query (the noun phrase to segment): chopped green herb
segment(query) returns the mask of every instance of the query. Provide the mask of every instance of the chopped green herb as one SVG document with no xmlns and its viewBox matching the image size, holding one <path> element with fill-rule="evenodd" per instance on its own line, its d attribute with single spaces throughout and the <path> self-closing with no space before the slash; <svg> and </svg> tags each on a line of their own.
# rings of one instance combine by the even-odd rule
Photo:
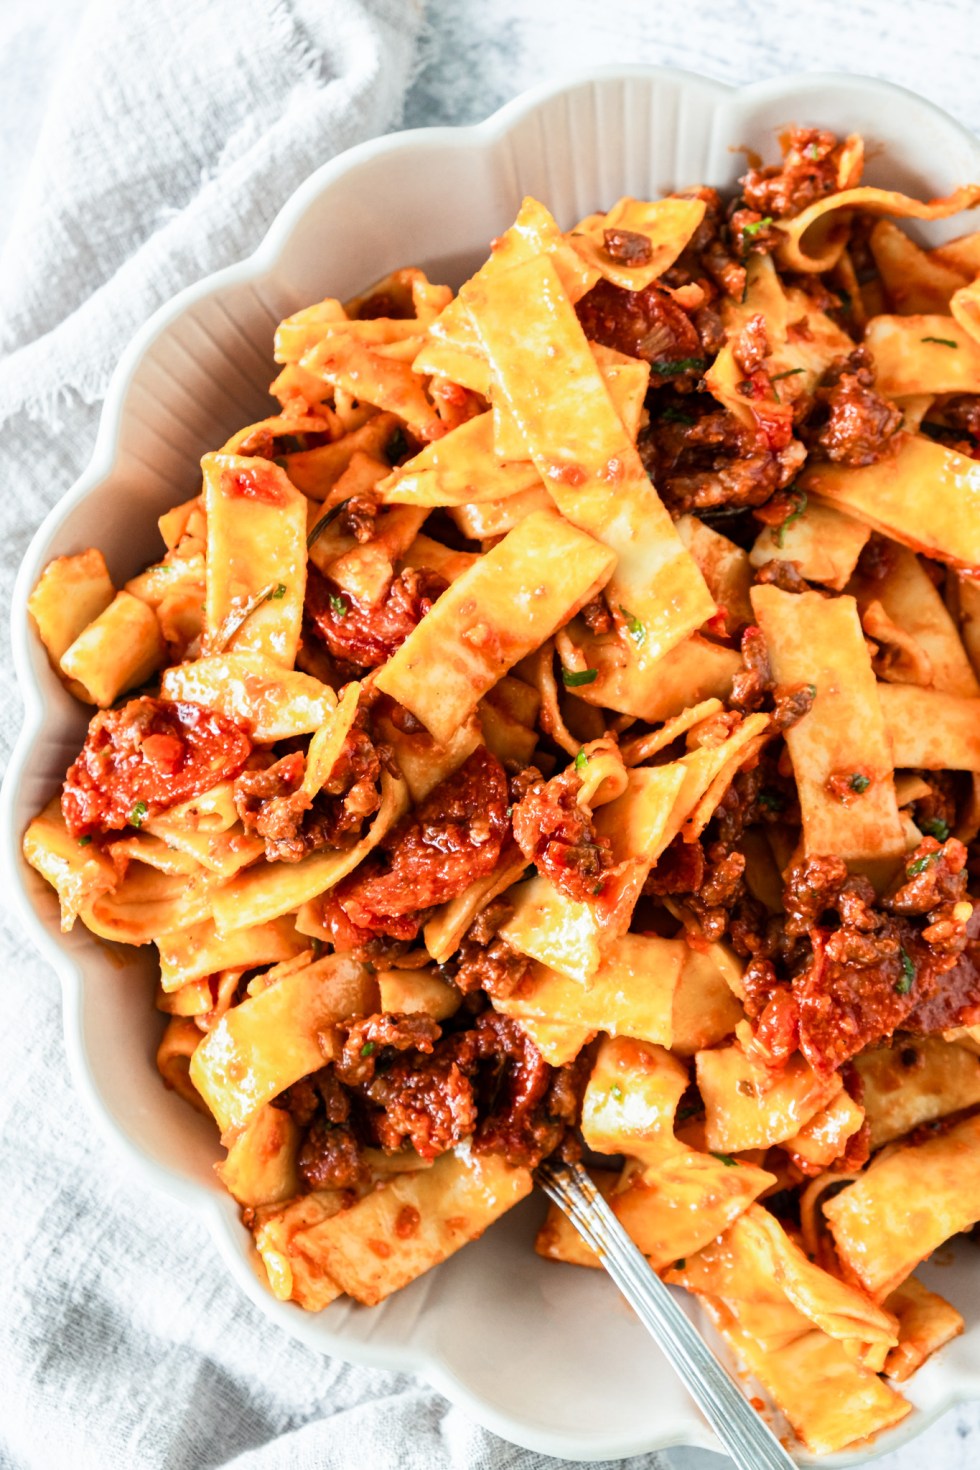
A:
<svg viewBox="0 0 980 1470">
<path fill-rule="evenodd" d="M 799 374 L 804 372 L 804 368 L 798 366 L 797 368 L 789 369 L 771 376 L 769 381 L 775 382 L 791 376 Z"/>
<path fill-rule="evenodd" d="M 702 373 L 707 365 L 706 359 L 693 357 L 680 359 L 674 362 L 656 363 L 652 364 L 653 371 L 662 377 L 668 377 L 678 375 L 688 371 Z"/>
<path fill-rule="evenodd" d="M 360 1057 L 365 1058 L 369 1057 L 375 1052 L 375 1043 L 368 1041 L 360 1048 Z"/>
<path fill-rule="evenodd" d="M 924 342 L 933 343 L 954 349 L 958 348 L 958 343 L 952 339 L 947 339 L 935 336 L 924 336 L 921 340 Z"/>
<path fill-rule="evenodd" d="M 569 670 L 563 668 L 562 673 L 563 683 L 566 688 L 573 688 L 588 685 L 594 682 L 598 676 L 598 669 L 590 668 L 580 671 Z"/>
<path fill-rule="evenodd" d="M 782 812 L 785 806 L 785 801 L 781 793 L 771 789 L 764 788 L 759 794 L 758 801 L 765 809 L 774 813 L 778 813 Z"/>
<path fill-rule="evenodd" d="M 574 764 L 576 771 L 581 771 L 588 763 L 589 758 L 584 749 L 580 749 L 575 758 Z"/>
<path fill-rule="evenodd" d="M 911 990 L 916 976 L 915 964 L 903 946 L 900 951 L 903 974 L 901 978 L 896 982 L 894 988 L 896 992 L 902 995 L 908 994 Z"/>
<path fill-rule="evenodd" d="M 776 546 L 783 549 L 785 532 L 792 524 L 803 516 L 807 508 L 808 498 L 806 491 L 800 491 L 794 496 L 795 506 L 774 533 L 774 539 Z"/>
<path fill-rule="evenodd" d="M 334 594 L 330 594 L 329 599 L 330 608 L 335 617 L 340 618 L 345 617 L 348 611 L 348 607 L 344 600 L 341 596 Z"/>
<path fill-rule="evenodd" d="M 712 1155 L 727 1167 L 738 1167 L 737 1162 L 730 1154 L 715 1153 Z"/>
<path fill-rule="evenodd" d="M 850 777 L 849 784 L 851 791 L 861 795 L 870 785 L 870 778 L 860 773 L 855 773 Z"/>
<path fill-rule="evenodd" d="M 819 160 L 820 156 L 820 152 L 818 144 L 812 142 L 807 149 L 807 156 L 813 161 Z"/>
<path fill-rule="evenodd" d="M 646 629 L 643 623 L 633 615 L 624 607 L 620 605 L 619 610 L 625 621 L 627 630 L 634 643 L 639 647 L 645 643 L 647 635 Z"/>
<path fill-rule="evenodd" d="M 694 417 L 675 408 L 671 407 L 666 407 L 659 416 L 660 420 L 666 422 L 670 422 L 688 426 L 693 425 L 696 421 Z"/>
<path fill-rule="evenodd" d="M 928 869 L 935 860 L 936 854 L 926 854 L 908 864 L 906 870 L 908 877 L 914 877 L 918 876 Z"/>
<path fill-rule="evenodd" d="M 805 687 L 811 698 L 816 698 L 817 692 L 817 686 L 813 683 L 808 683 Z"/>
<path fill-rule="evenodd" d="M 402 459 L 408 451 L 409 447 L 406 436 L 402 428 L 398 426 L 386 445 L 384 451 L 385 457 L 390 465 L 394 466 Z"/>
<path fill-rule="evenodd" d="M 508 819 L 511 817 L 514 809 L 514 805 L 509 805 L 505 811 L 505 815 Z"/>
<path fill-rule="evenodd" d="M 278 583 L 270 594 L 271 600 L 281 600 L 285 595 L 287 591 L 286 583 Z"/>
<path fill-rule="evenodd" d="M 616 1100 L 621 1100 L 623 1096 L 623 1092 L 622 1087 L 618 1084 L 613 1084 L 609 1090 L 609 1096 Z"/>
<path fill-rule="evenodd" d="M 773 219 L 769 216 L 765 216 L 755 222 L 751 222 L 741 227 L 741 234 L 749 236 L 754 236 L 773 224 Z"/>
<path fill-rule="evenodd" d="M 930 818 L 919 821 L 920 830 L 943 843 L 948 839 L 950 830 L 948 825 L 944 820 L 937 818 Z"/>
<path fill-rule="evenodd" d="M 137 828 L 141 827 L 148 813 L 148 807 L 146 802 L 142 800 L 138 800 L 132 809 L 129 816 L 129 822 Z"/>
<path fill-rule="evenodd" d="M 77 839 L 77 845 L 82 848 L 83 848 L 91 844 L 92 840 L 90 834 Z"/>
<path fill-rule="evenodd" d="M 678 1124 L 689 1120 L 699 1115 L 703 1110 L 702 1105 L 695 1103 L 691 1103 L 681 1107 L 676 1111 L 675 1119 Z"/>
</svg>

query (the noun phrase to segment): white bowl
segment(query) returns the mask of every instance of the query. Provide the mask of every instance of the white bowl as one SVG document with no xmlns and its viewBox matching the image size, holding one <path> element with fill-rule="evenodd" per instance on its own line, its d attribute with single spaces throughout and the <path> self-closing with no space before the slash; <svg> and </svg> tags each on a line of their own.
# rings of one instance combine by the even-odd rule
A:
<svg viewBox="0 0 980 1470">
<path fill-rule="evenodd" d="M 206 1218 L 234 1280 L 276 1324 L 314 1348 L 356 1361 L 418 1372 L 487 1427 L 528 1448 L 574 1459 L 613 1458 L 677 1444 L 717 1446 L 664 1360 L 603 1275 L 538 1260 L 530 1248 L 541 1205 L 529 1200 L 481 1239 L 377 1309 L 336 1302 L 316 1317 L 276 1301 L 258 1281 L 235 1205 L 214 1181 L 215 1131 L 162 1086 L 152 1061 L 162 1021 L 152 1007 L 152 962 L 144 953 L 128 951 L 123 968 L 81 928 L 62 936 L 53 893 L 22 859 L 19 842 L 28 820 L 55 791 L 82 738 L 88 714 L 65 693 L 28 626 L 25 601 L 42 567 L 53 556 L 99 545 L 118 583 L 160 553 L 155 516 L 197 489 L 199 458 L 237 428 L 268 413 L 273 326 L 281 317 L 327 294 L 345 298 L 398 265 L 417 264 L 455 285 L 478 264 L 528 192 L 544 200 L 564 225 L 626 193 L 650 197 L 693 182 L 730 186 L 744 166 L 744 146 L 773 157 L 777 129 L 795 121 L 862 133 L 870 146 L 869 179 L 927 197 L 980 177 L 980 144 L 940 110 L 898 87 L 856 77 L 796 76 L 735 91 L 696 76 L 647 67 L 617 67 L 533 91 L 474 128 L 414 131 L 361 145 L 320 169 L 291 197 L 255 255 L 182 292 L 150 320 L 125 353 L 109 386 L 92 463 L 39 528 L 19 574 L 12 609 L 13 653 L 27 710 L 0 798 L 3 890 L 62 981 L 66 1044 L 75 1084 L 106 1131 L 151 1186 L 163 1189 Z M 874 1453 L 898 1447 L 957 1400 L 980 1396 L 980 1273 L 955 1263 L 925 1273 L 966 1315 L 970 1330 L 917 1375 L 909 1392 L 919 1411 L 875 1445 Z M 935 240 L 964 228 L 954 220 L 922 234 Z M 864 1450 L 824 1462 L 852 1466 L 869 1458 Z"/>
</svg>

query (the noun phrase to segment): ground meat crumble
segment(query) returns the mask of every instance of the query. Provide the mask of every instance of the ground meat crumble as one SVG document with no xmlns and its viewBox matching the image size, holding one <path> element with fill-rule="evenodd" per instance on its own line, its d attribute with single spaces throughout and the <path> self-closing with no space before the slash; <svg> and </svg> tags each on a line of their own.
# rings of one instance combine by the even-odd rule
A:
<svg viewBox="0 0 980 1470">
<path fill-rule="evenodd" d="M 308 1189 L 352 1189 L 368 1177 L 365 1148 L 380 1148 L 393 1153 L 410 1146 L 424 1160 L 431 1160 L 469 1138 L 475 1150 L 501 1154 L 514 1164 L 532 1167 L 543 1157 L 562 1147 L 576 1148 L 569 1132 L 577 1123 L 587 1071 L 585 1061 L 557 1069 L 546 1063 L 526 1033 L 508 1017 L 486 1010 L 463 1029 L 445 1031 L 425 1016 L 377 1015 L 347 1023 L 341 1058 L 286 1090 L 273 1104 L 289 1112 L 302 1132 L 298 1167 Z"/>
</svg>

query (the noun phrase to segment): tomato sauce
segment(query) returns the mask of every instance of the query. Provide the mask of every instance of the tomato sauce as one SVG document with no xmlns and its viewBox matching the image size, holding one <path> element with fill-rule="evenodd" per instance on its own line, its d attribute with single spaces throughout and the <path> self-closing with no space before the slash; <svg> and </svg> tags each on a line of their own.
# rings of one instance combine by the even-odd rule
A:
<svg viewBox="0 0 980 1470">
<path fill-rule="evenodd" d="M 136 826 L 176 804 L 206 792 L 223 779 L 238 776 L 250 752 L 252 743 L 244 730 L 226 717 L 201 705 L 144 697 L 132 700 L 119 709 L 100 711 L 92 720 L 84 746 L 66 777 L 60 802 L 68 830 L 76 837 Z"/>
</svg>

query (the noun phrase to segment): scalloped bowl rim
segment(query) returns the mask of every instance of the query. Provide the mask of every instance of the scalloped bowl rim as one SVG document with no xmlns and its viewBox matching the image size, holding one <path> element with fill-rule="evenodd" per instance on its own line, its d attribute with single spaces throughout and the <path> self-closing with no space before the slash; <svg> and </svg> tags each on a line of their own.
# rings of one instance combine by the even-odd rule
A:
<svg viewBox="0 0 980 1470">
<path fill-rule="evenodd" d="M 409 1346 L 348 1339 L 319 1327 L 316 1317 L 273 1299 L 234 1244 L 241 1227 L 234 1199 L 218 1196 L 176 1168 L 148 1154 L 115 1125 L 101 1101 L 90 1070 L 80 1023 L 83 974 L 71 955 L 39 915 L 25 885 L 18 832 L 12 819 L 17 791 L 45 718 L 46 701 L 31 664 L 27 599 L 54 531 L 116 465 L 126 397 L 151 346 L 188 311 L 226 286 L 253 283 L 273 274 L 306 210 L 337 181 L 380 155 L 461 146 L 484 151 L 506 137 L 521 121 L 552 100 L 588 84 L 660 79 L 690 84 L 721 99 L 737 96 L 760 101 L 792 97 L 794 102 L 827 86 L 864 98 L 878 92 L 884 104 L 907 98 L 961 135 L 975 152 L 980 171 L 980 140 L 937 105 L 901 85 L 861 75 L 818 72 L 792 74 L 738 88 L 684 69 L 638 64 L 614 64 L 568 73 L 524 91 L 478 124 L 405 130 L 364 141 L 318 167 L 287 199 L 251 254 L 188 285 L 152 313 L 124 350 L 108 384 L 91 457 L 79 477 L 48 512 L 32 538 L 19 569 L 12 594 L 10 641 L 25 714 L 0 788 L 0 870 L 4 901 L 61 981 L 65 1046 L 72 1079 L 102 1134 L 137 1170 L 146 1183 L 192 1210 L 206 1224 L 229 1273 L 251 1301 L 294 1338 L 318 1352 L 389 1371 L 414 1372 L 491 1431 L 530 1450 L 571 1460 L 615 1458 L 685 1445 L 718 1451 L 718 1443 L 692 1407 L 680 1425 L 658 1435 L 654 1412 L 649 1432 L 618 1435 L 610 1429 L 602 1443 L 584 1446 L 578 1438 L 495 1409 L 458 1379 L 445 1358 Z M 838 1468 L 864 1464 L 911 1441 L 954 1406 L 980 1397 L 980 1378 L 974 1392 L 955 1389 L 929 1410 L 919 1410 L 868 1448 L 827 1457 L 820 1462 Z"/>
</svg>

